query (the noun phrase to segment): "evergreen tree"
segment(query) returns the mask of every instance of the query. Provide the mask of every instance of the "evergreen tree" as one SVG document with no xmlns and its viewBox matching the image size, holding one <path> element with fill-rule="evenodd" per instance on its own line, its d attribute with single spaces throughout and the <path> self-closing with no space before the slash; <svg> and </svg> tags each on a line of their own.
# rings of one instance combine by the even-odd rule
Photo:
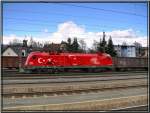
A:
<svg viewBox="0 0 150 113">
<path fill-rule="evenodd" d="M 79 45 L 77 39 L 78 38 L 74 38 L 74 40 L 72 44 L 72 52 L 79 52 Z"/>
<path fill-rule="evenodd" d="M 105 40 L 105 36 L 106 38 L 105 32 L 103 32 L 103 39 L 101 45 L 102 49 L 103 47 L 103 52 L 105 52 L 106 51 L 107 43 Z"/>
<path fill-rule="evenodd" d="M 60 52 L 68 52 L 68 43 L 64 41 L 61 41 L 60 48 Z"/>
<path fill-rule="evenodd" d="M 68 52 L 72 52 L 72 49 L 71 38 L 68 38 L 67 41 L 67 50 Z"/>
<path fill-rule="evenodd" d="M 98 52 L 102 52 L 102 53 L 106 51 L 107 43 L 105 40 L 105 35 L 106 37 L 105 32 L 103 32 L 103 37 L 102 42 L 100 38 L 100 43 L 98 45 L 98 49 L 97 47 Z"/>
<path fill-rule="evenodd" d="M 23 40 L 23 47 L 27 47 L 27 41 L 29 40 Z"/>
<path fill-rule="evenodd" d="M 114 47 L 113 42 L 111 36 L 109 37 L 111 38 L 109 38 L 107 47 L 106 52 L 107 53 L 111 55 L 113 57 L 117 55 L 115 50 Z"/>
<path fill-rule="evenodd" d="M 103 45 L 101 40 L 101 38 L 97 48 L 97 51 L 103 53 L 104 51 Z"/>
</svg>

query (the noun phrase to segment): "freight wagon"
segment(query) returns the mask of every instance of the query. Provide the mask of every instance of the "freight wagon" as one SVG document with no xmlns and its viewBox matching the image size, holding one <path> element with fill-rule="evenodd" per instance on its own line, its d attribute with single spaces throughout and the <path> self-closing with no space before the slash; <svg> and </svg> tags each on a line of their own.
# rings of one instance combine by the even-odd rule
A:
<svg viewBox="0 0 150 113">
<path fill-rule="evenodd" d="M 21 57 L 11 56 L 3 56 L 1 57 L 2 61 L 1 59 L 2 63 L 2 68 L 5 69 L 5 68 L 8 69 L 18 69 L 19 67 L 19 62 L 21 65 L 21 67 L 23 67 L 25 63 L 26 59 L 26 57 L 23 57 L 19 58 Z"/>
<path fill-rule="evenodd" d="M 113 66 L 114 70 L 119 71 L 124 71 L 127 70 L 125 71 L 130 70 L 148 70 L 148 58 L 133 57 L 114 57 L 113 60 Z"/>
</svg>

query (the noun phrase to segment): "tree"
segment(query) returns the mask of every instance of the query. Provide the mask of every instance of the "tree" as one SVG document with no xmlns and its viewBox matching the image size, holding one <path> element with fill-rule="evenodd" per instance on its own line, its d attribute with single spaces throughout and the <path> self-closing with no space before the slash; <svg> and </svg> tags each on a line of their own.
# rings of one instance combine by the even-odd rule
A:
<svg viewBox="0 0 150 113">
<path fill-rule="evenodd" d="M 27 47 L 27 41 L 29 40 L 23 40 L 23 47 Z"/>
<path fill-rule="evenodd" d="M 88 48 L 87 51 L 87 53 L 95 53 L 96 51 L 90 48 Z"/>
<path fill-rule="evenodd" d="M 100 37 L 100 42 L 98 43 L 97 50 L 98 52 L 102 52 L 103 53 L 104 52 L 102 46 L 102 42 Z"/>
<path fill-rule="evenodd" d="M 114 48 L 113 42 L 111 36 L 110 37 L 108 41 L 108 44 L 106 49 L 106 53 L 110 54 L 112 57 L 116 56 L 117 54 Z"/>
<path fill-rule="evenodd" d="M 122 44 L 123 46 L 127 46 L 127 42 L 126 44 L 125 40 Z"/>
<path fill-rule="evenodd" d="M 135 41 L 134 43 L 136 50 L 136 56 L 138 57 L 142 55 L 143 54 L 142 51 L 142 45 L 139 43 Z"/>
<path fill-rule="evenodd" d="M 14 38 L 13 40 L 9 42 L 9 45 L 17 46 L 21 46 L 22 44 L 21 45 L 21 40 Z"/>
<path fill-rule="evenodd" d="M 52 51 L 50 47 L 50 44 L 47 42 L 45 42 L 43 47 L 44 51 L 49 52 L 51 52 Z"/>
<path fill-rule="evenodd" d="M 30 39 L 29 43 L 30 47 L 34 47 L 33 46 L 34 41 L 32 37 L 30 37 Z"/>
<path fill-rule="evenodd" d="M 106 43 L 105 38 L 106 36 L 104 31 L 103 33 L 103 39 L 101 45 L 103 49 L 104 53 L 105 52 L 107 45 L 107 41 Z"/>
<path fill-rule="evenodd" d="M 39 42 L 34 41 L 31 35 L 29 43 L 29 47 L 31 48 L 34 47 L 32 48 L 37 48 L 39 44 L 37 43 Z"/>
<path fill-rule="evenodd" d="M 66 47 L 67 45 L 67 50 L 68 52 L 72 52 L 72 49 L 71 38 L 68 38 L 67 40 Z"/>
<path fill-rule="evenodd" d="M 79 41 L 81 48 L 80 52 L 81 51 L 82 52 L 86 52 L 86 44 L 84 40 L 82 39 Z"/>
<path fill-rule="evenodd" d="M 107 42 L 105 40 L 105 35 L 106 37 L 105 32 L 103 32 L 103 37 L 102 42 L 100 37 L 100 42 L 99 42 L 97 50 L 99 52 L 103 52 L 101 53 L 105 52 L 107 46 Z"/>
<path fill-rule="evenodd" d="M 95 40 L 94 39 L 92 47 L 93 51 L 97 51 L 98 45 L 99 43 Z"/>
<path fill-rule="evenodd" d="M 79 45 L 76 37 L 75 37 L 73 42 L 72 45 L 72 52 L 79 52 Z"/>
</svg>

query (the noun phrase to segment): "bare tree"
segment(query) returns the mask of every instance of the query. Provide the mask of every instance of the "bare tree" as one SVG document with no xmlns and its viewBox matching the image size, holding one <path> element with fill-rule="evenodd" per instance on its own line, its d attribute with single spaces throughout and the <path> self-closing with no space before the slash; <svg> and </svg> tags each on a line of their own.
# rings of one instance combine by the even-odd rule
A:
<svg viewBox="0 0 150 113">
<path fill-rule="evenodd" d="M 85 53 L 86 49 L 86 44 L 84 40 L 82 38 L 80 41 L 79 39 L 79 43 L 81 47 L 81 48 Z"/>
<path fill-rule="evenodd" d="M 8 43 L 10 44 L 8 45 L 21 45 L 21 40 L 15 38 L 16 39 L 14 39 Z"/>
<path fill-rule="evenodd" d="M 95 51 L 97 51 L 98 46 L 98 42 L 95 40 L 93 40 L 92 50 L 93 49 Z"/>
</svg>

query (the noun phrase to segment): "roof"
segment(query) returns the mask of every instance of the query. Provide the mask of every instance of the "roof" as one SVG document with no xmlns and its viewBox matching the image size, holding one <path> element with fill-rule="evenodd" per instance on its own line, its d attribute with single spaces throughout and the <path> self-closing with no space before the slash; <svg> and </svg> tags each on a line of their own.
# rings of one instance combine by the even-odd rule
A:
<svg viewBox="0 0 150 113">
<path fill-rule="evenodd" d="M 9 48 L 11 48 L 18 56 L 20 52 L 20 51 L 22 48 L 22 46 L 14 45 L 13 46 L 9 45 L 2 45 L 2 53 L 8 49 Z M 24 49 L 28 50 L 28 48 L 26 48 Z M 24 47 L 23 46 L 23 48 L 24 48 Z"/>
<path fill-rule="evenodd" d="M 8 45 L 3 45 L 2 43 L 1 48 L 1 52 L 3 53 L 8 47 Z"/>
<path fill-rule="evenodd" d="M 149 48 L 147 47 L 142 47 L 142 49 L 147 50 Z"/>
<path fill-rule="evenodd" d="M 114 47 L 135 47 L 135 45 L 114 45 Z"/>
<path fill-rule="evenodd" d="M 2 45 L 2 51 L 1 49 L 2 53 L 8 48 L 11 48 L 18 56 L 19 54 L 21 49 L 24 48 L 28 54 L 29 53 L 35 51 L 41 51 L 41 52 L 45 50 L 47 48 L 47 49 L 50 48 L 54 50 L 59 50 L 60 46 L 60 44 L 53 44 L 55 43 L 51 44 L 50 43 L 49 47 L 43 48 L 37 47 L 23 47 L 20 45 Z"/>
</svg>

